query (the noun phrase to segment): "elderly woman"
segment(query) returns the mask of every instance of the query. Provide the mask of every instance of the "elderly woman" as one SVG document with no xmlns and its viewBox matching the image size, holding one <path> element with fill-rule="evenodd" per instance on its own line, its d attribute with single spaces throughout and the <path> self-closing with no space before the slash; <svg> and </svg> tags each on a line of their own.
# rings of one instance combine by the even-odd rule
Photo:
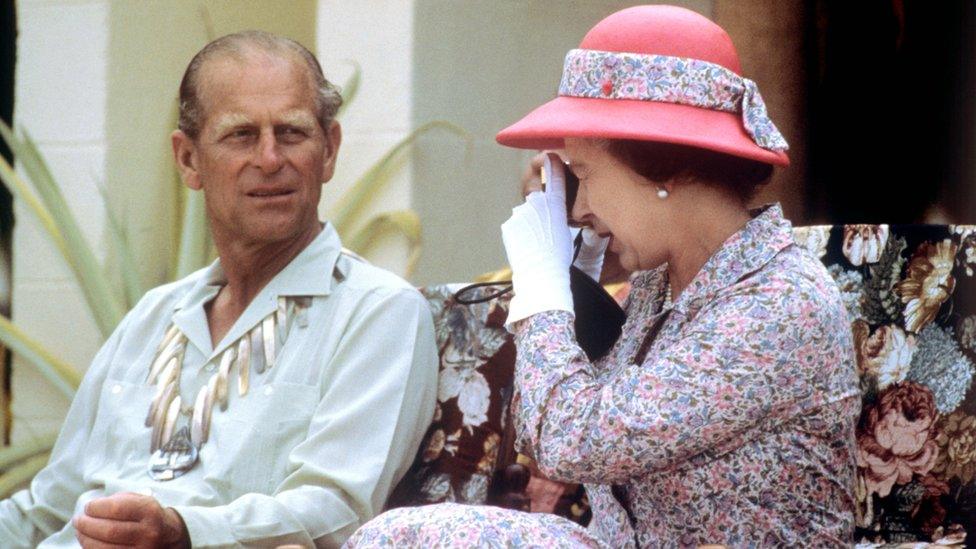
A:
<svg viewBox="0 0 976 549">
<path fill-rule="evenodd" d="M 585 483 L 594 516 L 588 530 L 554 516 L 448 504 L 388 513 L 368 524 L 350 540 L 352 545 L 441 546 L 461 545 L 660 547 L 719 543 L 734 546 L 844 546 L 853 542 L 854 428 L 860 402 L 848 319 L 833 281 L 819 261 L 793 243 L 791 228 L 776 204 L 750 212 L 747 203 L 775 165 L 788 165 L 785 141 L 769 119 L 754 83 L 740 76 L 738 57 L 725 31 L 688 9 L 645 5 L 617 12 L 597 24 L 567 57 L 558 97 L 498 134 L 500 144 L 526 148 L 560 149 L 581 183 L 571 216 L 606 239 L 624 267 L 634 271 L 622 335 L 608 355 L 592 364 L 576 343 L 567 271 L 573 256 L 558 160 L 547 155 L 553 177 L 544 192 L 531 192 L 501 229 L 516 285 L 508 320 L 517 344 L 515 419 L 520 449 L 536 458 L 540 470 L 552 479 Z M 588 255 L 599 254 L 601 243 L 592 241 Z"/>
</svg>

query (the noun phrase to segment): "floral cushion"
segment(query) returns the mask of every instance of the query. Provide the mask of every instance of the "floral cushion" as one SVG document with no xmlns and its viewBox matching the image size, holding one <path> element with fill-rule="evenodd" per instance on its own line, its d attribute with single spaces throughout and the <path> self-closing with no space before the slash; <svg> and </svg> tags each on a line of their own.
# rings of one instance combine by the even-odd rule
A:
<svg viewBox="0 0 976 549">
<path fill-rule="evenodd" d="M 499 459 L 505 428 L 504 420 L 511 397 L 515 355 L 512 337 L 503 327 L 507 312 L 508 297 L 472 305 L 457 304 L 452 297 L 464 284 L 446 284 L 421 289 L 432 310 L 440 361 L 438 398 L 433 421 L 426 435 L 415 463 L 390 500 L 388 507 L 444 502 L 485 503 L 489 494 L 489 485 L 495 470 L 500 467 Z M 465 297 L 477 299 L 489 290 L 479 289 Z"/>
<path fill-rule="evenodd" d="M 976 532 L 976 384 L 972 384 L 976 346 L 976 226 L 845 225 L 796 228 L 796 241 L 821 258 L 839 285 L 850 315 L 863 396 L 863 408 L 857 431 L 856 539 L 866 546 L 921 541 L 959 542 L 967 532 Z"/>
</svg>

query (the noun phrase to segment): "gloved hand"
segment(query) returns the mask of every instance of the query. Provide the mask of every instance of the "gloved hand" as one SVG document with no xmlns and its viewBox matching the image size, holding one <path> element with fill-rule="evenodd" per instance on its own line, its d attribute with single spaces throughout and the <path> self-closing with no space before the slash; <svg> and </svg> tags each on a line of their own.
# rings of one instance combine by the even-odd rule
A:
<svg viewBox="0 0 976 549">
<path fill-rule="evenodd" d="M 544 160 L 545 168 L 550 175 L 544 192 L 536 191 L 527 195 L 525 203 L 514 208 L 511 217 L 501 226 L 503 241 L 512 271 L 514 295 L 510 303 L 506 327 L 517 321 L 542 311 L 559 310 L 573 312 L 573 303 L 569 280 L 569 267 L 572 261 L 573 250 L 570 231 L 567 221 L 565 181 L 562 161 L 554 154 L 549 153 Z"/>
<path fill-rule="evenodd" d="M 573 264 L 592 279 L 599 283 L 604 260 L 605 252 L 609 243 L 609 237 L 601 237 L 592 227 L 584 227 L 581 229 L 582 235 L 582 243 L 580 251 Z"/>
</svg>

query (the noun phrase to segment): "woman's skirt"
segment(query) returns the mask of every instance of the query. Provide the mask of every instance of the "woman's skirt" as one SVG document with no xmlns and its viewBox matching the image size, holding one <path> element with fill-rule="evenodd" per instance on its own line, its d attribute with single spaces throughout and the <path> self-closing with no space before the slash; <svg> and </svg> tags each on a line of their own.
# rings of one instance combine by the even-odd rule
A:
<svg viewBox="0 0 976 549">
<path fill-rule="evenodd" d="M 556 515 L 541 513 L 530 513 L 494 507 L 444 503 L 435 505 L 398 508 L 382 514 L 363 525 L 345 544 L 345 548 L 406 547 L 440 548 L 446 547 L 527 548 L 604 548 L 608 546 L 590 535 L 586 529 L 575 523 Z"/>
</svg>

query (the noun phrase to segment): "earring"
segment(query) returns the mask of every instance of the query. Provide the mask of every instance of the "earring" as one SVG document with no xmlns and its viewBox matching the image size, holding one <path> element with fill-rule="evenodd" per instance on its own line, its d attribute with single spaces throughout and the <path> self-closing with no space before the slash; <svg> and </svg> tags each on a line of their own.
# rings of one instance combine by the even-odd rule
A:
<svg viewBox="0 0 976 549">
<path fill-rule="evenodd" d="M 661 200 L 668 198 L 669 194 L 669 193 L 665 188 L 661 187 L 657 190 L 657 194 L 658 198 L 663 199 Z"/>
</svg>

